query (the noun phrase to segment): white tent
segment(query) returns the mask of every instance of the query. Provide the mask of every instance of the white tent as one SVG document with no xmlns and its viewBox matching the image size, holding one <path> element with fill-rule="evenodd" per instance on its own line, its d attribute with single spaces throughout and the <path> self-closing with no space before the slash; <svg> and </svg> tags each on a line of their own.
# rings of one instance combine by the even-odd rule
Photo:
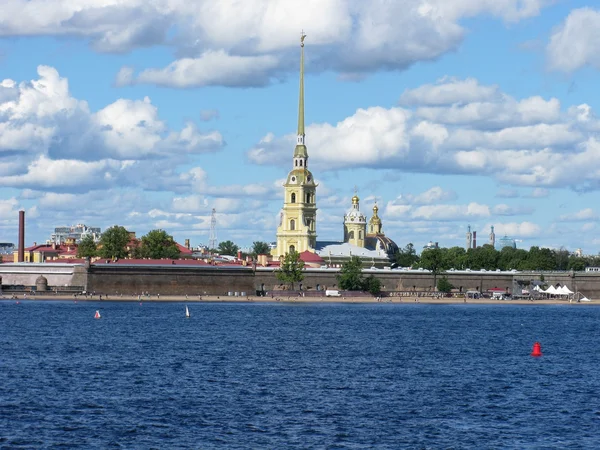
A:
<svg viewBox="0 0 600 450">
<path fill-rule="evenodd" d="M 573 294 L 573 291 L 572 291 L 565 285 L 560 288 L 562 294 L 568 295 Z"/>
<path fill-rule="evenodd" d="M 554 295 L 559 294 L 559 293 L 556 288 L 552 285 L 550 285 L 545 291 L 541 291 L 545 293 Z"/>
</svg>

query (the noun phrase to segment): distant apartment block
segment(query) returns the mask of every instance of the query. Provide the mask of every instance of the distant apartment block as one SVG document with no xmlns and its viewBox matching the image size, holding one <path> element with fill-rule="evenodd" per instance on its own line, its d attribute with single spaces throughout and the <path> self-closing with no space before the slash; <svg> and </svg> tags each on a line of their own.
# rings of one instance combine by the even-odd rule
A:
<svg viewBox="0 0 600 450">
<path fill-rule="evenodd" d="M 97 227 L 89 227 L 83 224 L 76 224 L 78 225 L 67 227 L 56 227 L 53 234 L 51 236 L 49 243 L 59 244 L 64 244 L 68 242 L 80 243 L 82 239 L 91 234 L 95 242 L 99 242 L 101 235 L 101 228 Z"/>
</svg>

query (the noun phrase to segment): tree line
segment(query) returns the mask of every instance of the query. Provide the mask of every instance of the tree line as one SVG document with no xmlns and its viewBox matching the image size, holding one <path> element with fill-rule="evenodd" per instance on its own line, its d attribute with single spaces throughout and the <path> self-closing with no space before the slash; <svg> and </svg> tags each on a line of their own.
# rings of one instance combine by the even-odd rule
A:
<svg viewBox="0 0 600 450">
<path fill-rule="evenodd" d="M 105 230 L 97 243 L 91 235 L 85 236 L 78 245 L 77 256 L 81 258 L 90 257 L 97 257 L 112 259 L 132 258 L 167 259 L 178 259 L 181 252 L 173 237 L 163 230 L 159 229 L 152 230 L 139 239 L 135 239 L 123 226 L 116 225 Z M 219 243 L 217 248 L 210 250 L 210 253 L 223 255 L 236 256 L 239 250 L 238 246 L 229 239 Z M 268 254 L 271 249 L 267 242 L 254 241 L 251 256 L 255 257 L 260 254 Z"/>
<path fill-rule="evenodd" d="M 557 250 L 533 246 L 528 250 L 505 247 L 499 250 L 488 244 L 472 249 L 466 250 L 460 247 L 424 249 L 419 257 L 416 253 L 415 246 L 411 243 L 395 254 L 395 266 L 402 267 L 422 268 L 431 270 L 432 266 L 442 271 L 450 269 L 462 270 L 466 269 L 477 270 L 494 270 L 545 271 L 581 271 L 588 267 L 600 266 L 600 255 L 588 256 L 577 256 L 562 248 Z"/>
<path fill-rule="evenodd" d="M 91 235 L 86 236 L 82 239 L 77 248 L 77 256 L 82 258 L 99 256 L 106 259 L 141 258 L 160 259 L 164 258 L 175 259 L 179 257 L 181 252 L 179 248 L 171 235 L 160 229 L 152 230 L 145 235 L 140 239 L 135 239 L 123 226 L 114 226 L 109 228 L 102 234 L 98 243 L 96 243 Z"/>
</svg>

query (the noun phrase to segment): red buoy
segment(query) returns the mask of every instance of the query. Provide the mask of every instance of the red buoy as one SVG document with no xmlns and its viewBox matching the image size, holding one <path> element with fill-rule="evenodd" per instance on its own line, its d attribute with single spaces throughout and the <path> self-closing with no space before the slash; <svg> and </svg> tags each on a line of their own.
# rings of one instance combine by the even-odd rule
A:
<svg viewBox="0 0 600 450">
<path fill-rule="evenodd" d="M 539 342 L 535 342 L 533 346 L 533 350 L 532 351 L 531 356 L 535 357 L 539 357 L 542 356 L 541 348 L 541 344 Z"/>
</svg>

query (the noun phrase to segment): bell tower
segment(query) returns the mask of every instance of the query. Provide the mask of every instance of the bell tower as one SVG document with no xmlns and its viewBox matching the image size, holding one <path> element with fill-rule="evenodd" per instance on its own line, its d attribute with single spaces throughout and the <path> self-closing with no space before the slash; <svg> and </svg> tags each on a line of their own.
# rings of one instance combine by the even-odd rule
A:
<svg viewBox="0 0 600 450">
<path fill-rule="evenodd" d="M 355 188 L 355 194 L 352 198 L 352 208 L 344 215 L 344 241 L 359 247 L 365 247 L 366 227 L 366 217 L 360 212 L 359 199 Z"/>
<path fill-rule="evenodd" d="M 300 65 L 299 97 L 297 139 L 292 161 L 292 169 L 289 173 L 284 184 L 284 202 L 280 217 L 280 221 L 277 231 L 277 246 L 272 252 L 273 257 L 281 257 L 292 251 L 303 252 L 307 250 L 314 251 L 316 244 L 316 189 L 317 185 L 312 174 L 308 169 L 308 155 L 305 140 L 304 107 L 304 42 L 306 35 L 302 31 L 300 41 L 301 52 Z"/>
</svg>

